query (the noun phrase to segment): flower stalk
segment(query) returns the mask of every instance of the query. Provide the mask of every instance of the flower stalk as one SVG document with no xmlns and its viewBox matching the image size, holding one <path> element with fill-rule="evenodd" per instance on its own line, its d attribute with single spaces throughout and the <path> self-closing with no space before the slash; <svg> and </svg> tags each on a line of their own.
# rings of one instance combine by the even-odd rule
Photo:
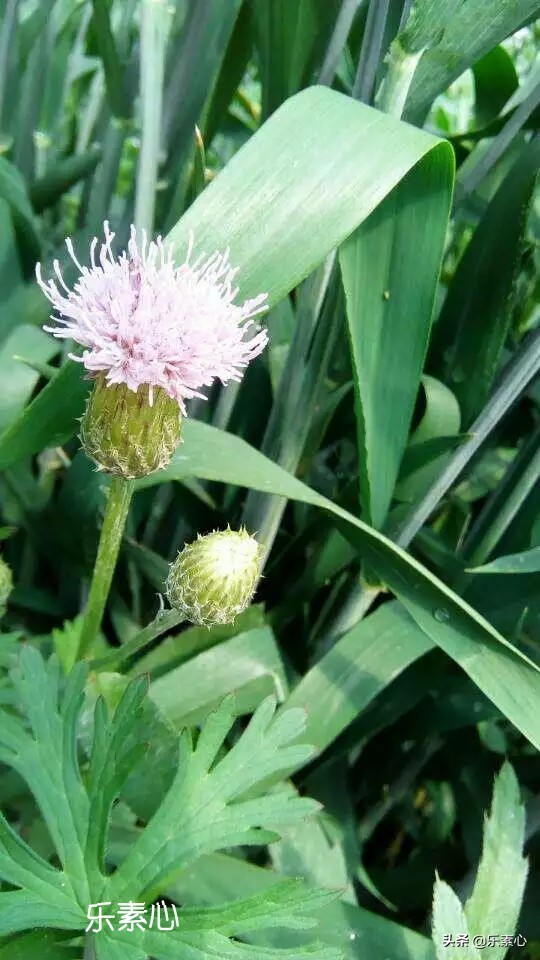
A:
<svg viewBox="0 0 540 960">
<path fill-rule="evenodd" d="M 83 658 L 92 647 L 98 635 L 107 601 L 134 488 L 134 481 L 116 477 L 112 477 L 109 489 L 103 525 L 101 531 L 99 546 L 81 632 L 79 647 L 79 657 Z"/>
</svg>

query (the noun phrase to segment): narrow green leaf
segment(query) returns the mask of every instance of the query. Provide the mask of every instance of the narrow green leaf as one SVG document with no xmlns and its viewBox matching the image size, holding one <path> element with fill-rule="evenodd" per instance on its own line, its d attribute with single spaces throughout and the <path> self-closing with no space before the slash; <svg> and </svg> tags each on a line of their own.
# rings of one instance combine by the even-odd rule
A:
<svg viewBox="0 0 540 960">
<path fill-rule="evenodd" d="M 540 339 L 540 331 L 534 330 L 527 338 L 502 374 L 498 385 L 484 408 L 471 426 L 467 439 L 450 458 L 447 464 L 422 498 L 411 510 L 400 530 L 397 542 L 406 547 L 413 539 L 466 466 L 507 412 L 535 378 L 540 368 L 540 353 L 538 346 Z"/>
<path fill-rule="evenodd" d="M 460 204 L 481 185 L 482 181 L 493 171 L 514 143 L 518 148 L 522 139 L 522 130 L 528 126 L 535 126 L 530 121 L 540 105 L 540 82 L 538 82 L 528 95 L 510 115 L 500 130 L 484 151 L 474 151 L 463 164 L 456 188 L 456 204 Z"/>
<path fill-rule="evenodd" d="M 266 625 L 264 611 L 260 605 L 252 605 L 235 619 L 234 624 L 218 625 L 209 628 L 205 627 L 191 626 L 179 633 L 170 635 L 162 640 L 159 645 L 137 661 L 131 672 L 134 677 L 146 672 L 154 679 L 166 673 L 204 651 L 236 636 Z"/>
<path fill-rule="evenodd" d="M 45 209 L 57 202 L 69 189 L 81 180 L 91 175 L 95 170 L 102 157 L 102 151 L 96 147 L 86 153 L 68 157 L 60 162 L 30 186 L 29 195 L 34 211 L 39 214 Z"/>
<path fill-rule="evenodd" d="M 442 377 L 455 393 L 460 404 L 464 426 L 468 427 L 484 406 L 494 381 L 511 318 L 509 303 L 522 249 L 523 234 L 540 161 L 540 143 L 537 137 L 522 152 L 499 188 L 477 228 L 452 281 L 436 329 L 433 347 Z M 482 357 L 482 369 L 478 369 L 478 357 Z"/>
<path fill-rule="evenodd" d="M 90 388 L 90 383 L 84 379 L 84 372 L 81 365 L 71 362 L 64 364 L 53 380 L 49 382 L 18 418 L 0 437 L 0 469 L 3 469 L 42 450 L 46 447 L 60 445 L 70 439 L 77 428 L 77 422 L 84 411 L 85 398 Z"/>
<path fill-rule="evenodd" d="M 40 257 L 41 246 L 36 223 L 24 180 L 18 169 L 4 157 L 0 156 L 0 198 L 6 200 L 10 208 L 25 274 L 29 276 L 35 263 Z"/>
<path fill-rule="evenodd" d="M 22 359 L 32 362 L 44 363 L 50 360 L 58 350 L 58 346 L 45 333 L 27 324 L 16 328 L 3 343 L 0 349 L 0 382 L 2 386 L 0 400 L 0 437 L 22 410 L 39 378 L 39 374 L 29 366 L 22 362 Z"/>
<path fill-rule="evenodd" d="M 448 87 L 452 81 L 504 39 L 540 14 L 540 5 L 537 0 L 470 0 L 456 5 L 455 0 L 416 0 L 404 31 L 399 38 L 405 50 L 412 52 L 427 48 L 417 69 L 407 102 L 406 118 L 422 121 L 436 96 Z"/>
<path fill-rule="evenodd" d="M 416 168 L 341 246 L 340 257 L 355 378 L 361 501 L 367 521 L 379 528 L 383 525 L 390 503 L 410 426 L 428 342 L 437 280 L 445 237 L 441 231 L 441 210 L 436 199 L 445 197 L 449 206 L 451 187 L 451 171 L 441 166 L 433 155 Z"/>
<path fill-rule="evenodd" d="M 467 439 L 463 436 L 458 436 L 461 420 L 459 405 L 452 391 L 444 384 L 433 377 L 424 375 L 422 379 L 422 384 L 425 396 L 425 410 L 421 420 L 409 440 L 401 465 L 399 482 L 393 494 L 398 499 L 414 502 L 423 494 L 438 475 L 447 459 L 445 454 Z"/>
<path fill-rule="evenodd" d="M 318 78 L 318 84 L 331 86 L 335 75 L 357 12 L 363 0 L 342 0 L 341 7 L 336 19 L 333 32 L 328 44 Z"/>
<path fill-rule="evenodd" d="M 111 27 L 108 0 L 92 0 L 93 11 L 92 18 L 92 32 L 104 69 L 107 93 L 110 108 L 113 115 L 118 118 L 128 118 L 131 112 L 124 88 L 124 82 L 123 69 Z"/>
<path fill-rule="evenodd" d="M 365 562 L 372 567 L 406 607 L 423 631 L 465 670 L 480 688 L 534 745 L 540 745 L 540 720 L 536 706 L 540 692 L 540 669 L 507 641 L 479 614 L 412 557 L 379 533 L 290 475 L 244 441 L 202 423 L 187 420 L 184 426 L 184 442 L 167 469 L 138 482 L 139 489 L 172 479 L 192 476 L 244 486 L 314 505 L 328 512 L 344 536 L 354 544 Z"/>
<path fill-rule="evenodd" d="M 535 516 L 535 495 L 540 477 L 540 426 L 521 445 L 497 487 L 488 498 L 471 526 L 460 553 L 460 555 L 470 568 L 482 565 L 503 539 L 500 552 L 504 554 L 509 553 L 516 547 L 520 548 L 528 539 L 528 532 Z M 522 535 L 523 518 L 525 510 L 531 514 L 525 520 L 525 542 Z M 531 540 L 531 547 L 536 544 Z"/>
<path fill-rule="evenodd" d="M 267 626 L 241 633 L 201 653 L 186 663 L 168 672 L 152 683 L 150 696 L 161 712 L 178 731 L 186 726 L 200 723 L 225 695 L 235 691 L 235 708 L 239 715 L 251 712 L 264 697 L 274 693 L 282 701 L 286 695 L 287 689 L 281 657 L 271 630 Z M 178 697 L 179 688 L 183 691 L 182 697 Z"/>
<path fill-rule="evenodd" d="M 263 118 L 267 118 L 289 97 L 296 93 L 309 82 L 315 65 L 321 56 L 333 26 L 338 8 L 338 0 L 298 0 L 293 4 L 285 0 L 252 0 L 253 18 L 261 75 L 263 103 Z"/>
<path fill-rule="evenodd" d="M 169 158 L 168 165 L 176 193 L 183 193 L 181 169 L 189 155 L 189 150 L 192 143 L 195 124 L 201 125 L 201 116 L 224 58 L 224 53 L 238 16 L 242 0 L 232 0 L 225 4 L 218 4 L 205 0 L 189 4 L 180 35 L 176 43 L 171 38 L 171 47 L 174 52 L 173 67 L 165 87 L 164 100 L 163 135 Z M 183 209 L 182 197 L 174 197 L 172 204 L 168 195 L 165 217 L 167 223 L 172 226 Z"/>
<path fill-rule="evenodd" d="M 519 88 L 519 81 L 512 57 L 503 46 L 497 46 L 472 66 L 475 86 L 475 125 L 480 126 L 485 125 L 498 116 L 501 111 L 512 95 Z"/>
<path fill-rule="evenodd" d="M 398 604 L 387 604 L 362 621 L 339 640 L 302 678 L 286 701 L 287 705 L 303 707 L 307 714 L 307 740 L 321 752 L 353 721 L 380 692 L 414 661 L 432 649 L 432 642 L 414 623 Z"/>
<path fill-rule="evenodd" d="M 502 556 L 491 562 L 478 567 L 471 568 L 468 572 L 476 574 L 527 574 L 540 572 L 540 547 L 533 547 L 535 548 L 515 554 Z"/>
<path fill-rule="evenodd" d="M 150 236 L 153 232 L 156 188 L 158 175 L 161 131 L 164 75 L 168 36 L 172 11 L 166 0 L 143 0 L 141 8 L 140 94 L 141 128 L 141 140 L 137 178 L 134 222 L 138 231 L 145 230 Z"/>
</svg>

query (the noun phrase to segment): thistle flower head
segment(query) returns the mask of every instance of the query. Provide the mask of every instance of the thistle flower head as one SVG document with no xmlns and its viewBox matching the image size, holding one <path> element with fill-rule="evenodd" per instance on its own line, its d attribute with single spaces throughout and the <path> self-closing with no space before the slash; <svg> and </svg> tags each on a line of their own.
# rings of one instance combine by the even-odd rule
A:
<svg viewBox="0 0 540 960">
<path fill-rule="evenodd" d="M 39 263 L 36 269 L 37 282 L 55 309 L 52 318 L 57 325 L 44 328 L 58 338 L 71 338 L 84 348 L 82 357 L 72 357 L 82 362 L 91 376 L 103 375 L 108 384 L 123 384 L 133 392 L 146 385 L 149 390 L 149 402 L 153 403 L 153 389 L 159 387 L 185 411 L 184 400 L 204 396 L 200 391 L 218 379 L 223 383 L 242 378 L 243 368 L 265 348 L 267 333 L 254 327 L 254 317 L 266 310 L 266 293 L 237 305 L 236 269 L 230 263 L 228 251 L 194 259 L 190 239 L 185 262 L 179 266 L 174 265 L 172 245 L 160 239 L 150 242 L 143 231 L 140 245 L 133 226 L 126 251 L 116 258 L 112 248 L 114 235 L 105 221 L 103 244 L 94 237 L 90 249 L 90 268 L 80 264 L 70 239 L 66 240 L 67 250 L 81 274 L 71 291 L 64 280 L 58 260 L 53 263 L 55 278 L 44 281 Z"/>
<path fill-rule="evenodd" d="M 261 550 L 260 544 L 244 529 L 237 531 L 229 529 L 222 531 L 217 531 L 197 538 L 193 543 L 186 545 L 170 568 L 166 586 L 168 599 L 172 607 L 180 610 L 191 622 L 209 627 L 218 624 L 231 623 L 249 604 L 255 591 L 260 572 Z"/>
</svg>

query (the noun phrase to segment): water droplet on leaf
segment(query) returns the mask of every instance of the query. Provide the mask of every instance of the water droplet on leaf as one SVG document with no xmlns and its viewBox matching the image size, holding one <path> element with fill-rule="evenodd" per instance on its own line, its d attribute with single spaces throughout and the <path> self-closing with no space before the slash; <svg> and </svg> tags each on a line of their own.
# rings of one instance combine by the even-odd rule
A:
<svg viewBox="0 0 540 960">
<path fill-rule="evenodd" d="M 444 622 L 449 621 L 450 615 L 447 609 L 443 608 L 436 608 L 433 614 L 434 618 L 439 622 Z"/>
</svg>

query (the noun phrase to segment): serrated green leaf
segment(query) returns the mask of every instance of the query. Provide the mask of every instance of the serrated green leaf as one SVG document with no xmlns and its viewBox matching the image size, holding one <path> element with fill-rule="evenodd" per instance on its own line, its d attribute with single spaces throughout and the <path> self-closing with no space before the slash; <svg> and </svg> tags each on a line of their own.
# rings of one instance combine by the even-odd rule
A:
<svg viewBox="0 0 540 960">
<path fill-rule="evenodd" d="M 165 935 L 161 932 L 147 931 L 149 932 L 136 931 L 125 934 L 108 934 L 103 938 L 106 942 L 110 941 L 117 946 L 126 944 L 131 951 L 127 956 L 127 960 L 144 960 L 151 955 L 156 960 L 176 960 L 180 956 L 185 960 L 249 960 L 302 960 L 307 957 L 313 960 L 341 960 L 342 953 L 330 947 L 320 946 L 292 947 L 286 950 L 276 949 L 233 941 L 215 931 L 189 933 L 175 930 Z M 122 960 L 127 954 L 103 951 L 97 955 L 102 960 Z"/>
<path fill-rule="evenodd" d="M 514 934 L 521 909 L 528 869 L 528 862 L 522 855 L 525 836 L 525 809 L 521 802 L 519 785 L 510 763 L 505 763 L 495 781 L 491 811 L 485 822 L 482 854 L 472 895 L 465 906 L 465 916 L 472 937 L 479 935 L 500 937 Z M 504 946 L 489 947 L 489 955 L 495 960 L 503 960 L 507 950 Z"/>
<path fill-rule="evenodd" d="M 216 761 L 216 756 L 232 725 L 234 717 L 234 698 L 227 698 L 207 722 L 195 747 L 187 734 L 181 737 L 177 773 L 170 789 L 161 806 L 106 886 L 106 900 L 121 902 L 132 895 L 135 887 L 145 896 L 160 891 L 171 878 L 200 855 L 225 846 L 265 842 L 270 836 L 267 828 L 274 829 L 282 822 L 293 822 L 317 809 L 313 801 L 289 797 L 278 792 L 265 796 L 257 796 L 256 786 L 263 780 L 295 767 L 310 756 L 311 749 L 293 744 L 301 735 L 306 723 L 303 711 L 293 710 L 274 718 L 275 704 L 270 698 L 260 706 L 241 738 L 223 759 Z"/>
<path fill-rule="evenodd" d="M 57 628 L 53 629 L 52 634 L 52 638 L 54 649 L 65 673 L 67 676 L 76 663 L 83 620 L 82 616 L 78 616 L 74 621 L 65 621 L 61 629 Z"/>
<path fill-rule="evenodd" d="M 65 876 L 58 875 L 57 881 L 81 903 L 88 899 L 89 891 L 84 865 L 83 843 L 88 813 L 88 800 L 81 782 L 74 752 L 74 740 L 66 740 L 64 723 L 74 739 L 73 725 L 81 704 L 85 671 L 78 668 L 71 672 L 62 705 L 62 713 L 58 712 L 59 671 L 57 662 L 52 659 L 46 667 L 38 651 L 29 646 L 22 648 L 17 669 L 12 672 L 12 680 L 16 695 L 30 723 L 30 733 L 19 722 L 4 713 L 0 727 L 0 754 L 4 762 L 12 766 L 26 780 L 40 808 L 58 852 Z"/>
<path fill-rule="evenodd" d="M 479 960 L 481 955 L 471 942 L 466 918 L 460 900 L 449 885 L 437 877 L 434 892 L 432 924 L 432 933 L 438 960 Z M 455 944 L 446 943 L 445 938 L 450 938 Z"/>
<path fill-rule="evenodd" d="M 235 719 L 234 698 L 228 697 L 208 720 L 194 745 L 187 731 L 180 740 L 179 764 L 173 783 L 145 830 L 141 832 L 115 873 L 105 876 L 105 848 L 111 807 L 144 748 L 141 721 L 146 679 L 132 681 L 123 692 L 111 719 L 102 698 L 95 705 L 89 770 L 83 783 L 78 761 L 76 732 L 82 705 L 85 666 L 79 663 L 63 685 L 56 659 L 45 663 L 36 649 L 25 647 L 12 677 L 19 703 L 31 727 L 29 732 L 22 721 L 3 710 L 0 727 L 1 761 L 12 765 L 26 780 L 41 809 L 64 870 L 57 870 L 36 854 L 2 819 L 0 823 L 0 877 L 19 889 L 0 892 L 0 934 L 12 934 L 33 925 L 82 930 L 86 928 L 88 907 L 94 903 L 118 904 L 159 892 L 165 883 L 202 854 L 233 844 L 262 843 L 274 838 L 275 827 L 302 819 L 318 808 L 316 803 L 281 788 L 264 793 L 264 782 L 308 759 L 311 750 L 297 743 L 305 724 L 304 711 L 292 709 L 276 717 L 272 698 L 262 704 L 239 739 L 226 754 L 222 749 Z M 317 908 L 329 895 L 292 887 L 213 910 L 188 910 L 174 933 L 147 931 L 139 939 L 128 931 L 133 956 L 176 957 L 179 949 L 186 958 L 284 956 L 268 949 L 255 950 L 228 937 L 279 923 L 301 928 L 309 924 L 302 915 Z M 117 933 L 94 934 L 99 957 L 116 957 Z M 286 956 L 311 956 L 326 960 L 337 960 L 337 952 L 313 946 Z"/>
<path fill-rule="evenodd" d="M 417 933 L 368 910 L 356 907 L 340 899 L 321 906 L 317 912 L 320 921 L 318 931 L 320 940 L 341 951 L 348 960 L 356 960 L 360 957 L 383 957 L 389 960 L 433 960 L 435 953 L 431 941 Z M 188 903 L 220 902 L 232 888 L 239 897 L 250 897 L 255 893 L 269 890 L 276 882 L 276 874 L 267 868 L 259 867 L 245 860 L 223 854 L 217 854 L 202 858 L 178 880 L 173 889 L 178 900 Z M 281 947 L 287 946 L 282 931 L 269 931 L 259 942 Z M 295 943 L 308 944 L 311 933 L 301 932 L 295 936 Z"/>
<path fill-rule="evenodd" d="M 114 940 L 106 934 L 95 939 L 95 951 L 97 960 L 148 960 L 148 954 L 134 943 L 131 934 L 122 938 L 121 940 Z"/>
</svg>

